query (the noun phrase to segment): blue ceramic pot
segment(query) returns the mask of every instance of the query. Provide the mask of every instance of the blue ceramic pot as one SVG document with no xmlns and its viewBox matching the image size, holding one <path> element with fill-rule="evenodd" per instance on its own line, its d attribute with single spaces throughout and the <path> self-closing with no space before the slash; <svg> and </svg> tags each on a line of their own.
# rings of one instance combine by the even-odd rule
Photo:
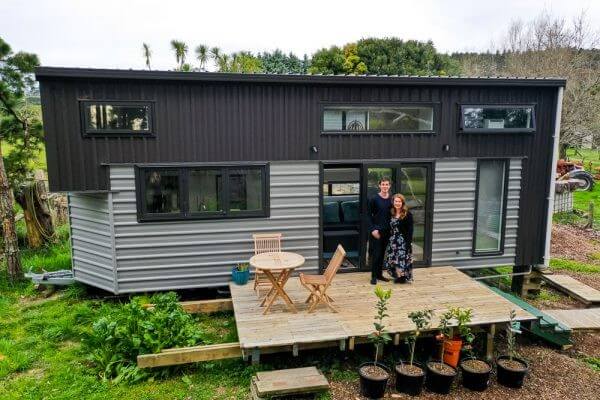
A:
<svg viewBox="0 0 600 400">
<path fill-rule="evenodd" d="M 249 280 L 250 272 L 248 269 L 244 271 L 239 271 L 238 272 L 237 267 L 233 267 L 232 272 L 232 278 L 234 282 L 238 285 L 243 285 L 247 284 Z"/>
</svg>

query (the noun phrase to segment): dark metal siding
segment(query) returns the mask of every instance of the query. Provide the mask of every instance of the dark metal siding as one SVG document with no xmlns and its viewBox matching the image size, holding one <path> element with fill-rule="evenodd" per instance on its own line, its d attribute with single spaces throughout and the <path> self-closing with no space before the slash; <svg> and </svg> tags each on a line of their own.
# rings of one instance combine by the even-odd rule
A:
<svg viewBox="0 0 600 400">
<path fill-rule="evenodd" d="M 51 191 L 92 191 L 109 189 L 106 163 L 312 160 L 483 157 L 524 157 L 522 206 L 527 212 L 520 213 L 517 264 L 539 263 L 543 254 L 548 174 L 552 155 L 551 139 L 554 128 L 557 87 L 529 86 L 485 86 L 483 80 L 480 86 L 434 86 L 431 82 L 424 86 L 315 84 L 297 82 L 293 84 L 264 82 L 224 82 L 108 79 L 79 78 L 75 79 L 41 77 L 40 82 L 48 147 L 47 152 Z M 320 107 L 327 102 L 434 102 L 440 104 L 441 118 L 439 132 L 435 134 L 320 134 Z M 156 138 L 83 138 L 80 131 L 78 99 L 125 100 L 154 100 L 156 105 Z M 532 134 L 462 134 L 457 132 L 460 103 L 501 103 L 536 104 L 536 132 Z M 309 150 L 312 144 L 319 148 L 317 155 Z M 444 144 L 451 146 L 448 152 L 441 151 Z"/>
</svg>

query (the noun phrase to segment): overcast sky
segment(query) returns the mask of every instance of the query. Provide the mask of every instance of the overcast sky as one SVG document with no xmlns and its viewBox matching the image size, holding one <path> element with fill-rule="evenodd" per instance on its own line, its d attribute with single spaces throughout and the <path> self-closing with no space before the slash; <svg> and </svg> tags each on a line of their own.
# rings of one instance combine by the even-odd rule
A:
<svg viewBox="0 0 600 400">
<path fill-rule="evenodd" d="M 141 47 L 143 42 L 149 43 L 153 52 L 152 69 L 172 69 L 175 63 L 169 44 L 171 39 L 184 40 L 190 48 L 189 58 L 193 58 L 193 49 L 200 43 L 218 47 L 227 52 L 246 50 L 257 52 L 279 48 L 287 52 L 291 51 L 300 56 L 334 44 L 339 45 L 365 37 L 385 37 L 394 36 L 404 39 L 432 40 L 440 52 L 486 50 L 492 41 L 501 37 L 512 20 L 519 18 L 527 20 L 544 10 L 570 20 L 584 9 L 592 26 L 600 27 L 600 0 L 496 0 L 490 1 L 446 0 L 396 0 L 386 1 L 366 0 L 235 1 L 213 0 L 205 1 L 155 0 L 70 0 L 0 0 L 0 35 L 17 51 L 22 50 L 37 53 L 43 65 L 54 66 L 144 69 Z"/>
</svg>

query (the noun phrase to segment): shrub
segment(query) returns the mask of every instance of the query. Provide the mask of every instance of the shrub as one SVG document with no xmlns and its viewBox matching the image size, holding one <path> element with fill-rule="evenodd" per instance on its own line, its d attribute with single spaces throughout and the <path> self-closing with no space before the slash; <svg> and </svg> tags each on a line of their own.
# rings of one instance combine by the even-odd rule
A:
<svg viewBox="0 0 600 400">
<path fill-rule="evenodd" d="M 83 338 L 83 350 L 89 354 L 89 359 L 94 365 L 98 373 L 103 380 L 112 379 L 117 382 L 123 381 L 134 382 L 152 375 L 138 369 L 136 363 L 137 356 L 141 354 L 157 353 L 166 348 L 192 346 L 202 342 L 202 333 L 193 317 L 182 309 L 174 292 L 153 295 L 149 300 L 154 304 L 154 308 L 147 308 L 143 306 L 144 301 L 139 297 L 133 298 L 130 302 L 112 313 L 97 320 L 93 325 L 92 331 Z M 165 369 L 152 374 L 164 373 Z"/>
</svg>

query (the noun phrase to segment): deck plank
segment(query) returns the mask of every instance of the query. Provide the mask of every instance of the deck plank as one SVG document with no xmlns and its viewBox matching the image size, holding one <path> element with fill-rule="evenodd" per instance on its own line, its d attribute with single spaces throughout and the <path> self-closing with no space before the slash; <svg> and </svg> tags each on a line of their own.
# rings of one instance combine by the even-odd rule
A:
<svg viewBox="0 0 600 400">
<path fill-rule="evenodd" d="M 543 312 L 549 315 L 558 321 L 572 329 L 577 330 L 577 329 L 592 330 L 600 329 L 600 308 L 590 308 L 586 309 L 558 310 L 544 310 Z"/>
<path fill-rule="evenodd" d="M 576 299 L 581 301 L 587 305 L 591 305 L 596 303 L 600 303 L 600 291 L 585 284 L 567 275 L 557 274 L 545 274 L 541 277 L 550 284 L 560 290 L 575 298 Z"/>
<path fill-rule="evenodd" d="M 298 314 L 291 314 L 282 300 L 277 300 L 267 315 L 262 314 L 263 310 L 251 285 L 230 285 L 232 299 L 240 346 L 245 349 L 339 340 L 370 335 L 372 331 L 376 300 L 368 273 L 337 274 L 327 293 L 335 300 L 334 305 L 339 312 L 333 313 L 323 306 L 319 306 L 316 312 L 308 314 L 305 300 L 308 294 L 296 278 L 290 278 L 285 289 L 298 309 Z M 382 287 L 393 289 L 388 312 L 390 316 L 386 321 L 386 328 L 393 333 L 409 332 L 413 327 L 407 316 L 409 312 L 424 309 L 433 309 L 436 315 L 434 325 L 442 313 L 449 307 L 472 307 L 474 315 L 472 325 L 486 325 L 505 322 L 509 319 L 509 311 L 516 308 L 518 320 L 530 320 L 536 318 L 453 267 L 431 267 L 414 269 L 415 283 L 400 285 L 382 282 Z"/>
</svg>

